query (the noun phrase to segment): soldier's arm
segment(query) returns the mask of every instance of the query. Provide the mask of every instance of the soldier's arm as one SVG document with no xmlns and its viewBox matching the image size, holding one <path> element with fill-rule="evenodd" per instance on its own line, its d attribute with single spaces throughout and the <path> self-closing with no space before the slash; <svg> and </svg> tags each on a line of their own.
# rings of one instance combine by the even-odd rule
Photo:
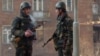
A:
<svg viewBox="0 0 100 56">
<path fill-rule="evenodd" d="M 21 29 L 19 25 L 20 23 L 20 19 L 16 17 L 13 21 L 12 24 L 12 30 L 11 28 L 12 35 L 19 37 L 25 36 L 24 35 L 24 31 L 22 30 Z"/>
<path fill-rule="evenodd" d="M 69 36 L 68 37 L 69 41 L 69 45 L 72 45 L 73 41 L 73 20 L 71 20 L 73 19 L 69 20 L 68 24 L 69 22 L 68 28 L 68 32 Z"/>
<path fill-rule="evenodd" d="M 67 39 L 70 37 L 71 39 L 73 36 L 73 20 L 72 19 L 68 19 L 64 21 L 63 30 L 63 31 L 65 34 L 63 35 L 67 36 L 66 40 Z"/>
<path fill-rule="evenodd" d="M 72 37 L 73 33 L 73 20 L 71 18 L 68 23 L 69 24 L 68 27 L 69 32 L 68 30 L 68 32 Z"/>
</svg>

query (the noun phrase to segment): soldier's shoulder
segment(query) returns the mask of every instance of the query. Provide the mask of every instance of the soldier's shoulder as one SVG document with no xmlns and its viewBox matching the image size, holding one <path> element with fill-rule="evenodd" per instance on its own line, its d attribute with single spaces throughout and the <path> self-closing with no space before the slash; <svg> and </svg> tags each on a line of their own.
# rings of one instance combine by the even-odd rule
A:
<svg viewBox="0 0 100 56">
<path fill-rule="evenodd" d="M 16 16 L 15 19 L 21 19 L 21 16 Z"/>
<path fill-rule="evenodd" d="M 17 16 L 13 18 L 12 22 L 12 26 L 13 26 L 20 22 L 20 20 Z"/>
<path fill-rule="evenodd" d="M 18 16 L 14 17 L 13 21 L 20 21 L 22 19 Z"/>
</svg>

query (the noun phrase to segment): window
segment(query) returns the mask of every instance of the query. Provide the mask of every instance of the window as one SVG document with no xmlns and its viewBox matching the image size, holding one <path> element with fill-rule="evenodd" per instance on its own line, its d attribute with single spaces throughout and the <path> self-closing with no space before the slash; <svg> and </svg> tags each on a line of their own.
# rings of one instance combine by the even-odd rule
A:
<svg viewBox="0 0 100 56">
<path fill-rule="evenodd" d="M 13 9 L 13 0 L 2 0 L 2 10 L 5 11 L 12 11 Z"/>
<path fill-rule="evenodd" d="M 72 0 L 60 0 L 64 2 L 65 2 L 67 11 L 72 11 Z"/>
<path fill-rule="evenodd" d="M 99 8 L 97 3 L 94 3 L 92 6 L 92 8 L 93 14 L 97 15 L 98 13 L 98 8 Z"/>
<path fill-rule="evenodd" d="M 93 28 L 94 32 L 93 37 L 94 35 L 94 42 L 96 43 L 100 43 L 100 27 L 96 25 L 94 25 Z"/>
<path fill-rule="evenodd" d="M 93 27 L 94 34 L 93 35 L 94 45 L 94 50 L 95 56 L 100 56 L 100 25 L 96 25 L 94 26 Z"/>
<path fill-rule="evenodd" d="M 93 21 L 98 21 L 99 19 L 99 5 L 97 1 L 94 1 L 92 4 L 92 9 L 93 17 Z"/>
<path fill-rule="evenodd" d="M 5 44 L 10 44 L 9 35 L 10 35 L 11 27 L 7 25 L 5 26 L 3 26 L 2 29 L 2 42 Z"/>
<path fill-rule="evenodd" d="M 43 5 L 43 1 L 45 0 L 33 0 L 33 10 L 36 11 L 43 11 L 44 10 Z"/>
</svg>

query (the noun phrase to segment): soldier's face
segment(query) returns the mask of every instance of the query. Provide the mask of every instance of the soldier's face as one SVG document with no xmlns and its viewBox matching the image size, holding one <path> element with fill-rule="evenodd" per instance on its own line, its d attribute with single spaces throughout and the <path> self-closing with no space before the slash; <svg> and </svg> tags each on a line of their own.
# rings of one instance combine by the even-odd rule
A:
<svg viewBox="0 0 100 56">
<path fill-rule="evenodd" d="M 61 13 L 61 10 L 60 9 L 56 9 L 56 13 L 59 14 Z"/>
<path fill-rule="evenodd" d="M 22 11 L 27 15 L 29 15 L 31 11 L 31 8 L 26 8 Z"/>
</svg>

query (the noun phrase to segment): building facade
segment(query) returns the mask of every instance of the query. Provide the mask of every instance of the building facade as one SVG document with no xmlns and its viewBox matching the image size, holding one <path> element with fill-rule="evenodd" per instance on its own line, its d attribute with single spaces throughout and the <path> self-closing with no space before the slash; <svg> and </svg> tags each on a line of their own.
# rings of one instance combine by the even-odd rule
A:
<svg viewBox="0 0 100 56">
<path fill-rule="evenodd" d="M 41 22 L 42 20 L 43 25 L 37 29 L 37 39 L 39 40 L 35 41 L 34 40 L 33 47 L 33 56 L 57 56 L 57 52 L 54 50 L 54 46 L 52 41 L 46 46 L 43 48 L 42 46 L 44 42 L 50 38 L 55 30 L 56 26 L 56 18 L 57 14 L 55 12 L 55 5 L 57 1 L 63 1 L 65 2 L 67 6 L 66 8 L 68 12 L 68 13 L 71 17 L 72 18 L 74 19 L 74 15 L 73 17 L 74 11 L 74 0 L 0 0 L 0 8 L 1 6 L 0 13 L 0 56 L 14 56 L 15 52 L 15 50 L 11 43 L 10 44 L 9 36 L 10 32 L 9 34 L 11 27 L 11 23 L 13 19 L 16 15 L 19 15 L 20 11 L 19 12 L 20 7 L 20 3 L 23 1 L 27 1 L 31 3 L 32 5 L 32 11 L 31 15 L 39 22 Z M 97 46 L 100 46 L 100 39 L 99 34 L 100 30 L 99 28 L 100 26 L 98 20 L 99 22 L 100 16 L 99 18 L 100 14 L 100 13 L 97 12 L 100 12 L 100 5 L 99 0 L 78 0 L 78 12 L 79 28 L 79 32 L 80 34 L 79 39 L 80 49 L 79 47 L 80 51 L 80 56 L 99 56 L 100 54 L 100 47 Z"/>
</svg>

